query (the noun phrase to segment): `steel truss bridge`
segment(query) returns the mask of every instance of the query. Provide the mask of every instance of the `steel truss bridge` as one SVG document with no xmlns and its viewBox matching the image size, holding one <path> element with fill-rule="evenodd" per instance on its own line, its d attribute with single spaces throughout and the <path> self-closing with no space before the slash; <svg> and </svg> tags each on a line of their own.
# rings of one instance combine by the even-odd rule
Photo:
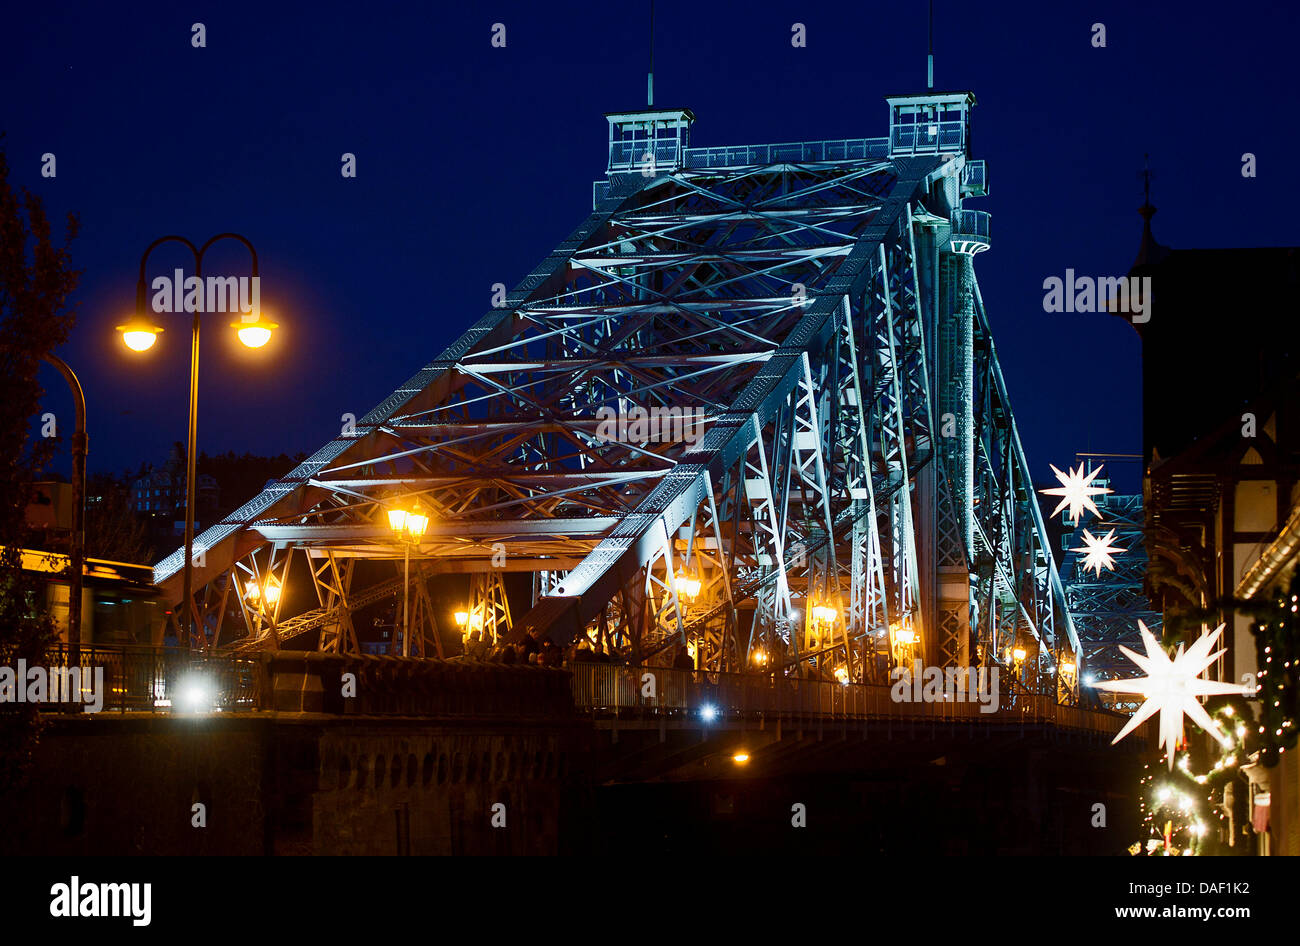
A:
<svg viewBox="0 0 1300 946">
<path fill-rule="evenodd" d="M 498 640 L 537 631 L 563 644 L 582 634 L 638 664 L 665 664 L 685 645 L 701 671 L 778 673 L 879 684 L 895 665 L 1002 665 L 1031 691 L 1072 699 L 1076 686 L 1059 668 L 1085 660 L 1050 549 L 975 275 L 973 257 L 989 246 L 989 215 L 964 204 L 987 193 L 985 164 L 968 155 L 970 92 L 890 97 L 887 137 L 733 147 L 692 147 L 687 109 L 609 114 L 608 164 L 589 217 L 491 310 L 355 425 L 195 541 L 194 649 L 275 650 L 315 640 L 320 651 L 357 652 L 356 612 L 403 593 L 403 549 L 393 538 L 385 513 L 419 504 L 431 521 L 412 557 L 410 654 L 444 655 L 448 616 L 460 609 L 466 630 Z M 181 599 L 183 550 L 155 566 L 155 580 L 175 602 Z M 529 600 L 509 600 L 507 574 L 531 573 Z M 469 584 L 465 599 L 439 600 L 448 573 Z"/>
</svg>

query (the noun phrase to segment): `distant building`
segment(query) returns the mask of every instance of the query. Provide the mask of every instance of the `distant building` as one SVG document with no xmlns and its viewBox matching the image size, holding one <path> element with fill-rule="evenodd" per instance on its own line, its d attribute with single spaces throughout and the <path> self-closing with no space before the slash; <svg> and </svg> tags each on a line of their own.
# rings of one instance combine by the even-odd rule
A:
<svg viewBox="0 0 1300 946">
<path fill-rule="evenodd" d="M 186 499 L 186 462 L 183 449 L 177 443 L 163 467 L 156 469 L 151 467 L 132 484 L 132 507 L 138 514 L 171 520 L 183 519 Z M 198 474 L 196 484 L 196 517 L 217 508 L 220 500 L 219 486 L 215 478 L 206 474 Z"/>
<path fill-rule="evenodd" d="M 90 557 L 84 560 L 81 601 L 81 625 L 79 635 L 69 635 L 71 579 L 69 554 L 72 530 L 73 486 L 66 482 L 48 481 L 33 483 L 32 496 L 26 508 L 26 525 L 34 531 L 30 541 L 40 548 L 23 548 L 21 555 L 21 569 L 44 578 L 44 600 L 60 642 L 102 645 L 160 645 L 168 610 L 158 598 L 158 592 L 152 581 L 152 566 Z M 87 507 L 92 509 L 104 500 L 102 496 L 87 496 Z"/>
</svg>

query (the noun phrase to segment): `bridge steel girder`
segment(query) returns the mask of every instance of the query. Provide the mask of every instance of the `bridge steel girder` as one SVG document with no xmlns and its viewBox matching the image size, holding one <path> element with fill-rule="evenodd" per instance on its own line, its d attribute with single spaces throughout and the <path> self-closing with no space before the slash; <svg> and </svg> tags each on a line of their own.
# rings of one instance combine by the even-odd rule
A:
<svg viewBox="0 0 1300 946">
<path fill-rule="evenodd" d="M 1056 565 L 1048 544 L 1047 533 L 1028 464 L 1021 443 L 977 282 L 973 287 L 975 305 L 973 395 L 976 446 L 975 455 L 972 559 L 976 601 L 980 608 L 978 641 L 982 656 L 1005 660 L 1005 649 L 1029 642 L 1035 644 L 1033 677 L 1043 686 L 1058 673 L 1058 657 L 1066 651 L 1075 655 L 1076 663 L 1082 658 L 1080 641 Z M 1014 614 L 1014 621 L 991 623 L 998 613 Z M 1053 683 L 1046 692 L 1056 692 Z"/>
<path fill-rule="evenodd" d="M 897 661 L 965 662 L 944 638 L 935 614 L 937 574 L 940 526 L 934 507 L 961 499 L 937 470 L 932 356 L 937 328 L 952 315 L 937 298 L 938 216 L 958 189 L 966 160 L 961 153 L 831 160 L 777 160 L 775 147 L 761 163 L 691 162 L 653 173 L 612 173 L 591 216 L 493 310 L 343 435 L 196 540 L 195 589 L 229 589 L 232 574 L 263 569 L 266 557 L 302 548 L 308 560 L 347 570 L 347 581 L 313 573 L 321 608 L 291 618 L 248 612 L 241 648 L 276 647 L 305 627 L 325 627 L 334 650 L 357 646 L 347 615 L 393 592 L 391 579 L 366 572 L 367 561 L 401 554 L 386 532 L 384 510 L 418 501 L 432 518 L 411 568 L 422 585 L 430 574 L 484 571 L 502 555 L 538 573 L 531 610 L 512 621 L 512 640 L 533 629 L 561 640 L 592 633 L 647 661 L 687 643 L 704 669 L 800 667 L 809 674 L 880 680 Z M 969 392 L 976 508 L 967 511 L 973 536 L 944 560 L 964 568 L 989 659 L 1007 635 L 1029 635 L 1046 651 L 1078 645 L 1051 557 L 982 306 L 974 285 L 976 377 Z M 155 579 L 173 601 L 180 596 L 181 551 L 155 566 Z M 809 622 L 816 605 L 831 606 L 836 616 L 812 634 Z M 679 579 L 694 574 L 702 584 L 693 601 L 682 600 Z"/>
</svg>

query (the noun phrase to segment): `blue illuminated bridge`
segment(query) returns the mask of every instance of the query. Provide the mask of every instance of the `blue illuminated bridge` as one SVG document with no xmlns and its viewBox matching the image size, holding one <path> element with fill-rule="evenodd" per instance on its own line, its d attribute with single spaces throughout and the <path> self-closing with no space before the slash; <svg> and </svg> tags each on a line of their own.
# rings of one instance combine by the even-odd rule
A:
<svg viewBox="0 0 1300 946">
<path fill-rule="evenodd" d="M 882 685 L 894 666 L 997 667 L 1007 682 L 1072 706 L 1088 668 L 1049 546 L 974 271 L 973 258 L 989 246 L 989 215 L 966 204 L 988 193 L 986 165 L 968 154 L 972 93 L 890 97 L 886 137 L 733 147 L 691 147 L 692 112 L 670 108 L 608 115 L 607 166 L 586 220 L 468 330 L 356 424 L 196 540 L 191 600 L 184 602 L 184 550 L 155 565 L 154 580 L 193 620 L 193 650 L 236 655 L 303 648 L 343 655 L 363 652 L 376 609 L 397 610 L 391 654 L 447 657 L 536 635 L 565 647 L 582 638 L 632 665 L 669 666 L 685 651 L 696 670 Z M 418 534 L 393 530 L 408 512 L 422 524 Z"/>
<path fill-rule="evenodd" d="M 275 785 L 276 850 L 310 835 L 312 850 L 372 850 L 356 839 L 398 819 L 398 847 L 469 848 L 399 799 L 352 834 L 335 836 L 326 812 L 353 814 L 349 791 L 415 793 L 430 786 L 506 785 L 527 775 L 543 782 L 586 764 L 593 784 L 762 770 L 768 774 L 844 764 L 993 779 L 975 753 L 1055 752 L 1086 767 L 1062 779 L 1098 779 L 1099 759 L 1140 750 L 1139 734 L 1110 749 L 1125 716 L 1104 711 L 1080 684 L 1106 642 L 1081 643 L 1052 555 L 973 265 L 990 243 L 989 214 L 967 205 L 989 193 L 986 165 L 969 154 L 972 93 L 892 96 L 884 137 L 726 147 L 693 147 L 690 110 L 656 109 L 608 115 L 607 163 L 588 217 L 513 289 L 499 288 L 488 311 L 356 424 L 196 539 L 189 598 L 181 548 L 153 568 L 164 599 L 191 615 L 193 633 L 174 651 L 81 651 L 108 668 L 112 683 L 98 733 L 167 733 L 183 771 L 210 769 L 190 738 L 252 739 L 238 758 L 277 759 L 248 778 Z M 890 688 L 892 670 L 920 666 L 997 674 L 997 698 L 898 700 Z M 528 638 L 564 649 L 565 669 L 505 665 L 489 659 Z M 392 636 L 376 643 L 371 628 L 386 614 Z M 578 644 L 613 661 L 572 659 Z M 66 717 L 61 732 L 77 732 L 91 717 Z"/>
</svg>

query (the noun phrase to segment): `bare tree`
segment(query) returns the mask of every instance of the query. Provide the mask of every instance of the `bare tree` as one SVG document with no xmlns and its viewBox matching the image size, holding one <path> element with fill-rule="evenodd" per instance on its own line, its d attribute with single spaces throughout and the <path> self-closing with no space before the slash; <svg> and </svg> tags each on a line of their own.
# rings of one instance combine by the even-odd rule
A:
<svg viewBox="0 0 1300 946">
<path fill-rule="evenodd" d="M 21 569 L 21 551 L 29 535 L 24 515 L 36 473 L 48 460 L 53 444 L 33 441 L 29 435 L 31 419 L 38 412 L 42 393 L 36 375 L 43 356 L 65 342 L 76 317 L 68 302 L 81 274 L 71 268 L 69 248 L 79 228 L 76 216 L 69 215 L 63 245 L 51 242 L 51 227 L 40 198 L 24 188 L 16 192 L 10 185 L 6 154 L 0 149 L 0 665 L 14 666 L 19 658 L 39 664 L 54 634 L 44 597 L 44 581 Z M 0 789 L 20 776 L 30 758 L 39 720 L 32 703 L 0 702 Z"/>
<path fill-rule="evenodd" d="M 146 525 L 134 511 L 131 504 L 131 488 L 129 480 L 121 480 L 109 474 L 96 474 L 89 477 L 86 494 L 94 499 L 88 505 L 86 517 L 86 548 L 87 556 L 134 564 L 151 564 L 155 551 L 147 539 Z"/>
</svg>

